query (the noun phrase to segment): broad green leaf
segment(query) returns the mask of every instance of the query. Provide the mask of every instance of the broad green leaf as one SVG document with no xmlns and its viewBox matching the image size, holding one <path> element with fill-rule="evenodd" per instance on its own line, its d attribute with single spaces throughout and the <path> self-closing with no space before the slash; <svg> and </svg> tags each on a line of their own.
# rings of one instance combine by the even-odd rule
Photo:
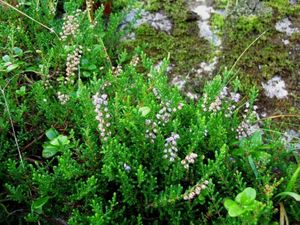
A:
<svg viewBox="0 0 300 225">
<path fill-rule="evenodd" d="M 49 198 L 48 195 L 47 197 L 43 197 L 38 199 L 33 202 L 31 208 L 32 206 L 33 211 L 34 210 L 44 207 L 42 206 L 44 205 L 48 202 Z"/>
<path fill-rule="evenodd" d="M 32 203 L 31 208 L 32 211 L 37 213 L 40 214 L 42 213 L 42 207 L 48 202 L 49 198 L 50 197 L 43 197 L 38 199 Z"/>
<path fill-rule="evenodd" d="M 58 136 L 60 134 L 53 128 L 51 128 L 46 131 L 46 135 L 48 138 L 48 139 L 52 140 Z"/>
<path fill-rule="evenodd" d="M 250 187 L 249 187 L 244 190 L 244 191 L 240 193 L 236 196 L 235 201 L 241 204 L 242 205 L 249 205 L 253 204 L 256 197 L 256 193 L 255 189 L 254 189 Z"/>
<path fill-rule="evenodd" d="M 268 163 L 270 161 L 271 157 L 272 156 L 268 153 L 263 151 L 258 151 L 254 153 L 253 153 L 256 159 L 262 161 L 264 163 Z"/>
<path fill-rule="evenodd" d="M 92 64 L 88 66 L 88 70 L 95 71 L 97 70 L 97 66 L 93 64 Z"/>
<path fill-rule="evenodd" d="M 86 58 L 82 58 L 81 61 L 82 68 L 83 66 L 85 68 L 86 66 L 87 68 L 90 63 L 88 59 Z"/>
<path fill-rule="evenodd" d="M 3 61 L 5 62 L 9 62 L 10 60 L 10 56 L 8 55 L 4 55 L 2 58 Z"/>
<path fill-rule="evenodd" d="M 42 156 L 45 158 L 49 158 L 53 156 L 57 153 L 59 149 L 57 148 L 59 147 L 51 144 L 45 144 L 43 145 L 43 149 Z"/>
<path fill-rule="evenodd" d="M 248 160 L 251 168 L 257 180 L 259 178 L 259 174 L 255 164 L 252 157 L 250 156 L 248 156 Z"/>
<path fill-rule="evenodd" d="M 11 65 L 7 66 L 6 71 L 9 72 L 13 71 L 14 70 L 19 67 L 17 64 L 9 64 Z"/>
<path fill-rule="evenodd" d="M 13 50 L 14 54 L 18 56 L 22 56 L 23 54 L 23 50 L 17 47 L 14 47 Z"/>
<path fill-rule="evenodd" d="M 149 107 L 142 107 L 140 108 L 139 109 L 140 114 L 141 113 L 144 118 L 151 110 Z"/>
<path fill-rule="evenodd" d="M 83 77 L 89 77 L 93 74 L 92 73 L 87 71 L 83 71 L 82 74 Z"/>
<path fill-rule="evenodd" d="M 256 148 L 262 145 L 263 143 L 262 136 L 262 132 L 258 131 L 254 133 L 251 138 L 251 146 L 252 148 Z"/>
<path fill-rule="evenodd" d="M 54 138 L 54 139 L 50 141 L 50 144 L 57 147 L 57 149 L 60 145 L 60 141 L 59 143 L 58 137 Z"/>
<path fill-rule="evenodd" d="M 59 142 L 60 145 L 67 145 L 71 142 L 68 140 L 68 137 L 63 135 L 59 135 L 57 138 Z"/>
<path fill-rule="evenodd" d="M 16 94 L 22 96 L 24 96 L 26 93 L 26 86 L 22 86 L 19 90 L 16 90 Z"/>
<path fill-rule="evenodd" d="M 205 204 L 206 201 L 204 200 L 206 200 L 205 197 L 204 195 L 203 197 L 202 191 L 200 195 L 198 195 L 198 199 L 197 197 L 199 204 L 203 205 L 204 204 Z"/>
<path fill-rule="evenodd" d="M 6 63 L 5 61 L 4 66 L 8 67 L 8 66 L 12 65 L 12 62 L 10 61 L 7 62 Z"/>
<path fill-rule="evenodd" d="M 289 196 L 293 198 L 297 201 L 300 201 L 300 195 L 294 192 L 282 192 L 276 196 Z"/>
<path fill-rule="evenodd" d="M 64 146 L 69 144 L 71 142 L 68 139 L 68 137 L 63 135 L 60 135 L 58 136 L 52 140 L 50 141 L 50 145 L 51 145 L 55 146 L 58 150 L 59 151 L 61 146 Z"/>
<path fill-rule="evenodd" d="M 294 188 L 298 177 L 300 173 L 300 164 L 292 176 L 289 182 L 288 183 L 287 187 L 285 191 L 285 192 L 289 192 L 293 191 Z"/>
<path fill-rule="evenodd" d="M 242 207 L 236 202 L 230 199 L 225 199 L 224 205 L 226 209 L 227 209 L 230 216 L 232 217 L 236 217 L 244 213 L 244 211 Z"/>
</svg>

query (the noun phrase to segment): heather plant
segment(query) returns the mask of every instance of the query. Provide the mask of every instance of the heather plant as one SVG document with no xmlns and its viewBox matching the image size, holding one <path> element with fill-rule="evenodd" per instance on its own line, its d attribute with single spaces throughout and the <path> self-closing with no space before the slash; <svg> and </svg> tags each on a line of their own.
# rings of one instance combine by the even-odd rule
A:
<svg viewBox="0 0 300 225">
<path fill-rule="evenodd" d="M 280 132 L 276 131 L 270 120 L 260 118 L 255 101 L 258 93 L 254 87 L 247 95 L 240 93 L 240 83 L 231 71 L 225 71 L 206 84 L 201 98 L 196 101 L 189 101 L 177 88 L 169 86 L 166 74 L 168 59 L 164 60 L 160 68 L 155 67 L 152 61 L 139 47 L 129 52 L 118 47 L 122 32 L 117 28 L 129 7 L 122 1 L 116 1 L 117 10 L 111 12 L 109 22 L 103 14 L 103 7 L 92 11 L 92 1 L 64 1 L 61 10 L 60 1 L 34 1 L 16 7 L 28 16 L 50 28 L 51 32 L 36 22 L 13 9 L 5 7 L 2 2 L 0 18 L 5 25 L 1 24 L 0 102 L 2 107 L 0 121 L 0 208 L 0 221 L 4 224 L 28 223 L 51 224 L 244 224 L 245 218 L 257 224 L 270 224 L 278 220 L 278 215 L 287 217 L 292 221 L 299 221 L 300 217 L 296 201 L 290 202 L 283 196 L 292 196 L 297 200 L 299 166 L 296 152 L 286 150 Z M 235 198 L 231 203 L 241 211 L 238 218 L 232 216 L 228 201 Z M 252 203 L 259 206 L 253 211 Z"/>
</svg>

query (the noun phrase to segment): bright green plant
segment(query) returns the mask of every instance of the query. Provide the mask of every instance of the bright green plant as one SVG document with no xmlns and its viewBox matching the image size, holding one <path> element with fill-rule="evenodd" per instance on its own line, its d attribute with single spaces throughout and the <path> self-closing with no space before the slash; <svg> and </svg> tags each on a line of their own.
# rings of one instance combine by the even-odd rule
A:
<svg viewBox="0 0 300 225">
<path fill-rule="evenodd" d="M 248 223 L 246 224 L 257 224 L 257 218 L 252 214 L 260 212 L 263 208 L 263 204 L 260 202 L 256 200 L 256 193 L 255 189 L 249 187 L 245 189 L 235 197 L 235 200 L 229 199 L 225 199 L 224 204 L 225 208 L 228 210 L 228 214 L 232 217 L 242 217 L 240 218 Z"/>
<path fill-rule="evenodd" d="M 57 131 L 55 129 L 51 128 L 46 133 L 46 135 L 50 141 L 46 143 L 43 145 L 43 149 L 42 156 L 45 158 L 49 158 L 53 156 L 57 153 L 60 152 L 64 152 L 70 142 L 68 139 L 68 137 L 63 135 L 59 135 Z"/>
<path fill-rule="evenodd" d="M 33 1 L 19 8 L 27 15 L 46 24 L 57 33 L 59 37 L 28 17 L 19 21 L 19 13 L 1 8 L 0 18 L 7 26 L 1 26 L 1 66 L 0 83 L 1 87 L 0 110 L 0 177 L 1 181 L 0 208 L 0 222 L 6 224 L 26 224 L 30 222 L 45 224 L 65 223 L 72 224 L 230 224 L 244 222 L 228 216 L 223 203 L 227 197 L 240 193 L 231 203 L 242 219 L 248 217 L 266 224 L 273 223 L 280 200 L 276 195 L 284 191 L 287 183 L 293 179 L 293 193 L 299 187 L 290 171 L 295 171 L 296 164 L 289 159 L 297 155 L 286 151 L 280 137 L 258 119 L 255 102 L 258 93 L 254 88 L 246 95 L 240 95 L 240 83 L 238 79 L 231 82 L 233 73 L 225 71 L 208 82 L 197 100 L 191 101 L 176 88 L 169 85 L 166 73 L 168 59 L 164 60 L 160 68 L 155 67 L 153 62 L 138 46 L 131 51 L 125 51 L 120 46 L 121 31 L 117 28 L 128 10 L 124 1 L 116 1 L 118 8 L 114 8 L 107 24 L 101 8 L 94 12 L 94 20 L 92 24 L 86 11 L 76 10 L 84 8 L 83 1 L 64 1 L 62 6 L 43 1 Z M 67 19 L 75 23 L 76 36 L 65 28 Z M 273 173 L 274 166 L 280 170 L 280 178 Z M 298 222 L 297 213 L 292 212 L 293 220 Z M 253 209 L 254 205 L 261 207 L 259 212 Z M 49 12 L 56 7 L 57 12 Z M 3 20 L 9 16 L 13 20 Z M 245 187 L 253 187 L 257 192 Z M 174 14 L 178 11 L 170 9 Z M 18 65 L 7 69 L 11 65 Z"/>
</svg>

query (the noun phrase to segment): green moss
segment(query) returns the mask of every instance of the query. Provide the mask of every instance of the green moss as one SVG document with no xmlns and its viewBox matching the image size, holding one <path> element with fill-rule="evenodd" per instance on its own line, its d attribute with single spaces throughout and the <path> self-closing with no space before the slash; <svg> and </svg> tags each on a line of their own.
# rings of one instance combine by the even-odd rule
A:
<svg viewBox="0 0 300 225">
<path fill-rule="evenodd" d="M 213 14 L 210 22 L 213 29 L 217 30 L 223 38 L 223 57 L 220 58 L 220 64 L 230 68 L 243 51 L 263 32 L 267 30 L 267 33 L 245 53 L 238 63 L 236 68 L 242 81 L 242 89 L 246 92 L 254 85 L 261 86 L 261 82 L 268 80 L 277 75 L 289 80 L 292 79 L 296 80 L 297 72 L 300 68 L 297 63 L 297 59 L 289 56 L 289 49 L 281 41 L 286 37 L 275 30 L 275 23 L 280 19 L 290 15 L 292 19 L 300 22 L 299 5 L 292 5 L 285 0 L 265 0 L 266 6 L 272 7 L 274 13 L 261 16 L 235 16 L 224 17 L 218 14 Z M 144 25 L 136 30 L 137 40 L 127 43 L 127 47 L 142 46 L 146 52 L 157 61 L 166 57 L 170 52 L 170 62 L 176 65 L 173 72 L 182 75 L 187 74 L 202 61 L 209 61 L 214 54 L 213 50 L 208 41 L 199 38 L 198 33 L 199 31 L 196 22 L 187 22 L 188 14 L 185 4 L 183 0 L 176 1 L 166 0 L 161 1 L 155 0 L 148 1 L 147 10 L 162 10 L 169 16 L 173 23 L 173 27 L 171 35 L 156 30 L 148 25 Z M 229 5 L 234 5 L 236 1 L 230 0 L 216 0 L 215 5 L 219 8 L 225 8 Z M 289 39 L 291 43 L 300 43 L 300 36 L 296 34 Z"/>
<path fill-rule="evenodd" d="M 176 2 L 168 1 L 156 1 L 152 0 L 150 4 L 151 7 L 147 7 L 148 10 L 161 9 L 169 16 L 172 21 L 173 26 L 171 35 L 161 31 L 158 31 L 146 24 L 139 27 L 135 32 L 137 39 L 126 43 L 125 45 L 130 48 L 134 48 L 134 46 L 142 46 L 145 52 L 149 55 L 156 61 L 162 60 L 162 59 L 167 57 L 170 52 L 170 62 L 176 65 L 173 72 L 177 74 L 186 74 L 193 68 L 203 61 L 207 61 L 211 56 L 211 48 L 209 42 L 199 37 L 199 30 L 196 22 L 187 22 L 188 13 L 186 7 L 185 2 L 181 0 Z"/>
<path fill-rule="evenodd" d="M 146 1 L 145 5 L 145 9 L 149 11 L 158 11 L 160 9 L 161 5 L 160 1 L 154 0 L 150 0 Z"/>
<path fill-rule="evenodd" d="M 212 15 L 211 21 L 211 25 L 214 30 L 218 30 L 220 32 L 223 30 L 225 22 L 225 17 L 223 15 L 217 14 L 216 13 Z"/>
<path fill-rule="evenodd" d="M 183 74 L 186 73 L 201 62 L 201 60 L 208 60 L 210 53 L 210 48 L 207 47 L 208 45 L 207 41 L 199 39 L 198 35 L 194 35 L 194 32 L 190 30 L 190 34 L 182 32 L 183 33 L 178 32 L 177 35 L 169 35 L 164 32 L 157 31 L 153 28 L 148 25 L 143 25 L 136 30 L 137 40 L 131 42 L 126 45 L 131 46 L 142 46 L 147 54 L 149 55 L 156 61 L 162 60 L 162 59 L 167 57 L 170 52 L 170 62 L 176 64 L 175 73 Z"/>
<path fill-rule="evenodd" d="M 293 15 L 295 16 L 299 15 L 300 11 L 300 5 L 298 4 L 296 4 L 292 6 L 290 2 L 287 0 L 265 0 L 266 4 L 276 10 L 276 15 L 280 17 L 281 16 Z"/>
<path fill-rule="evenodd" d="M 297 84 L 293 81 L 297 81 L 297 72 L 300 68 L 296 58 L 290 47 L 300 42 L 300 35 L 294 35 L 290 38 L 291 46 L 285 46 L 282 40 L 287 38 L 285 34 L 280 33 L 275 30 L 275 25 L 278 20 L 285 17 L 287 12 L 295 12 L 299 6 L 292 7 L 289 3 L 289 7 L 280 0 L 270 1 L 265 1 L 275 10 L 272 16 L 265 17 L 251 16 L 246 16 L 227 18 L 223 27 L 223 37 L 224 53 L 225 57 L 221 59 L 221 64 L 226 65 L 230 67 L 242 53 L 262 32 L 267 31 L 267 33 L 258 40 L 243 56 L 237 64 L 236 68 L 239 72 L 242 84 L 242 88 L 246 93 L 254 84 L 261 88 L 261 82 L 265 82 L 275 76 L 280 76 L 286 81 L 289 90 L 294 90 Z M 290 108 L 294 106 L 299 109 L 292 97 L 278 105 L 275 100 L 268 100 L 266 103 L 262 94 L 261 100 L 266 108 L 271 108 L 280 112 L 288 112 Z M 300 22 L 300 14 L 296 15 L 292 13 L 290 15 L 294 22 Z M 289 8 L 284 11 L 284 7 Z"/>
<path fill-rule="evenodd" d="M 229 1 L 230 3 L 230 0 L 215 0 L 215 4 L 217 8 L 221 9 L 225 9 L 227 6 Z"/>
</svg>

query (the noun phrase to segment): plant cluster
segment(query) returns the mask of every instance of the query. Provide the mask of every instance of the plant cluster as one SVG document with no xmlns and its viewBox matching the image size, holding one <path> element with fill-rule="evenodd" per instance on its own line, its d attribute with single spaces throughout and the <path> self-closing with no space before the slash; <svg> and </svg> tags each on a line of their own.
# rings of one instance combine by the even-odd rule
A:
<svg viewBox="0 0 300 225">
<path fill-rule="evenodd" d="M 0 6 L 0 19 L 5 25 L 0 24 L 1 47 L 0 76 L 1 105 L 0 116 L 0 222 L 4 224 L 25 224 L 31 222 L 42 224 L 244 224 L 270 224 L 278 220 L 278 215 L 296 222 L 300 220 L 297 202 L 285 200 L 287 196 L 299 200 L 297 179 L 300 172 L 298 155 L 293 151 L 286 150 L 280 133 L 275 131 L 270 120 L 264 122 L 257 117 L 255 101 L 258 94 L 254 87 L 247 96 L 239 94 L 240 84 L 231 72 L 226 71 L 206 84 L 202 97 L 195 101 L 188 101 L 177 89 L 170 86 L 166 75 L 167 59 L 158 70 L 138 46 L 131 52 L 118 48 L 122 34 L 118 27 L 130 7 L 120 0 L 113 4 L 118 7 L 110 14 L 109 23 L 103 15 L 103 7 L 95 10 L 92 24 L 89 15 L 93 7 L 89 4 L 87 10 L 81 0 L 63 2 L 62 8 L 54 1 L 34 1 L 17 7 L 29 17 L 25 17 L 14 9 Z M 49 32 L 33 19 L 48 25 L 54 32 Z M 243 128 L 246 135 L 238 132 Z M 58 6 L 53 14 L 53 5 Z M 75 27 L 66 29 L 72 23 Z M 228 199 L 236 196 L 235 201 Z M 234 213 L 234 207 L 240 211 Z M 72 22 L 66 23 L 72 17 Z"/>
</svg>

